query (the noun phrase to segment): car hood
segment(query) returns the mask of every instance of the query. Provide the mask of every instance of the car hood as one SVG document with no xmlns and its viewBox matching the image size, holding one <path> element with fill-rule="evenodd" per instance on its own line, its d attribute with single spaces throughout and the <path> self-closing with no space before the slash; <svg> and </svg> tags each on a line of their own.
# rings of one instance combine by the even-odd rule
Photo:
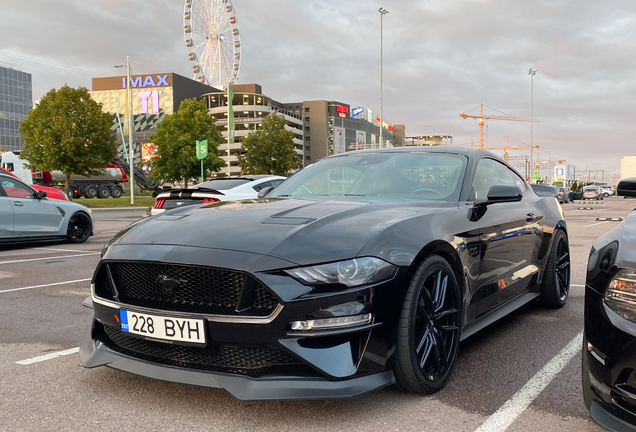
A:
<svg viewBox="0 0 636 432">
<path fill-rule="evenodd" d="M 457 204 L 442 203 L 434 204 L 406 200 L 402 202 L 382 202 L 350 200 L 332 200 L 322 201 L 291 199 L 262 199 L 222 202 L 199 206 L 192 206 L 165 212 L 157 216 L 144 219 L 117 236 L 116 244 L 175 245 L 233 250 L 269 255 L 299 264 L 333 261 L 355 257 L 362 248 L 381 232 L 402 221 L 421 215 L 457 207 Z"/>
</svg>

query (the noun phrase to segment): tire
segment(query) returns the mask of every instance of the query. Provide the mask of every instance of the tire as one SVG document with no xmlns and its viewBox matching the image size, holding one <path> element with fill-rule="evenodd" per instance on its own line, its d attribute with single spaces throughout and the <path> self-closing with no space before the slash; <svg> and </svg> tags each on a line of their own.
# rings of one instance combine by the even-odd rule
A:
<svg viewBox="0 0 636 432">
<path fill-rule="evenodd" d="M 98 191 L 96 187 L 91 185 L 87 186 L 86 186 L 83 191 L 83 196 L 86 198 L 94 198 L 98 195 Z"/>
<path fill-rule="evenodd" d="M 609 194 L 608 193 L 604 193 L 603 196 L 604 198 L 605 196 L 605 198 L 609 196 Z"/>
<path fill-rule="evenodd" d="M 546 265 L 541 290 L 541 301 L 544 306 L 550 308 L 560 308 L 565 305 L 569 293 L 570 279 L 570 261 L 569 244 L 567 236 L 563 230 L 559 230 L 555 232 L 549 256 Z"/>
<path fill-rule="evenodd" d="M 458 284 L 454 272 L 446 260 L 438 255 L 431 255 L 421 263 L 410 284 L 405 297 L 397 329 L 396 354 L 394 358 L 394 371 L 398 386 L 407 391 L 424 394 L 429 394 L 437 391 L 444 387 L 451 373 L 458 349 L 460 336 L 461 298 Z"/>
<path fill-rule="evenodd" d="M 92 223 L 90 217 L 86 213 L 82 212 L 78 212 L 73 214 L 69 220 L 67 231 L 67 237 L 70 242 L 75 243 L 82 243 L 86 241 L 92 232 Z"/>
<path fill-rule="evenodd" d="M 111 191 L 111 196 L 114 198 L 119 198 L 122 196 L 123 192 L 122 188 L 119 186 L 114 186 Z"/>
<path fill-rule="evenodd" d="M 100 185 L 98 189 L 98 198 L 102 199 L 109 198 L 111 194 L 111 192 L 108 186 L 104 185 Z"/>
<path fill-rule="evenodd" d="M 584 332 L 583 336 L 582 357 L 582 375 L 582 386 L 584 403 L 589 411 L 592 404 L 593 398 L 592 394 L 591 383 L 589 375 L 589 370 L 587 356 L 587 340 Z"/>
</svg>

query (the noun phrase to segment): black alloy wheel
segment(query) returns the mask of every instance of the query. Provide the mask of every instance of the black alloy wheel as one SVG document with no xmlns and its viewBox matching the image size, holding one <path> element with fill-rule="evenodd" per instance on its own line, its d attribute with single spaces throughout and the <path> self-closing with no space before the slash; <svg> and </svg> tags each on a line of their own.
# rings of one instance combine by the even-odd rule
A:
<svg viewBox="0 0 636 432">
<path fill-rule="evenodd" d="M 559 230 L 555 232 L 551 251 L 546 265 L 541 292 L 541 300 L 544 305 L 551 308 L 560 308 L 565 305 L 569 293 L 571 268 L 570 267 L 570 258 L 568 238 L 564 231 Z"/>
<path fill-rule="evenodd" d="M 408 391 L 427 394 L 440 390 L 447 382 L 455 360 L 459 344 L 460 332 L 460 297 L 458 284 L 453 270 L 445 259 L 437 255 L 432 255 L 423 261 L 413 278 L 405 297 L 397 332 L 397 354 L 395 360 L 395 374 L 399 386 Z"/>
<path fill-rule="evenodd" d="M 67 236 L 69 241 L 75 243 L 81 243 L 86 241 L 90 235 L 92 231 L 92 224 L 90 219 L 85 213 L 79 212 L 76 213 L 70 218 L 67 231 Z"/>
</svg>

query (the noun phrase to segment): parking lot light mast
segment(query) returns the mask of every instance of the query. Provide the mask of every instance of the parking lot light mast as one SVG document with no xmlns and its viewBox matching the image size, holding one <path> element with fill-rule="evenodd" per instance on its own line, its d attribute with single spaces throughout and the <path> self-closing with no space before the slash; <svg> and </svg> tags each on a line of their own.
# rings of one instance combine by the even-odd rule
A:
<svg viewBox="0 0 636 432">
<path fill-rule="evenodd" d="M 531 129 L 530 144 L 531 151 L 530 152 L 530 170 L 531 168 L 530 184 L 534 183 L 534 172 L 535 168 L 533 164 L 533 122 L 534 124 L 533 117 L 533 80 L 534 76 L 538 70 L 530 68 L 529 70 L 529 74 L 531 77 L 531 118 L 530 125 Z"/>
<path fill-rule="evenodd" d="M 129 57 L 127 55 L 127 63 L 125 67 L 127 68 L 127 79 L 126 86 L 128 94 L 128 126 L 129 148 L 128 147 L 129 155 L 129 178 L 131 198 L 131 205 L 134 205 L 134 160 L 133 141 L 134 125 L 133 120 L 132 97 L 131 72 Z M 124 67 L 124 65 L 117 65 L 116 68 Z"/>
<path fill-rule="evenodd" d="M 380 87 L 381 91 L 380 98 L 380 138 L 379 147 L 382 148 L 383 146 L 383 18 L 387 13 L 388 15 L 389 11 L 381 7 L 378 10 L 381 16 L 381 53 L 380 70 L 381 74 L 380 81 Z"/>
</svg>

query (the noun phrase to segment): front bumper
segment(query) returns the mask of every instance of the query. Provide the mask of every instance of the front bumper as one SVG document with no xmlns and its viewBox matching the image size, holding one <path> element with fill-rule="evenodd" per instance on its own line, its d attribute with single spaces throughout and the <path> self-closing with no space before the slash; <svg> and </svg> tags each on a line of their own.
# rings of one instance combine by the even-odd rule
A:
<svg viewBox="0 0 636 432">
<path fill-rule="evenodd" d="M 89 368 L 104 366 L 142 376 L 159 380 L 206 387 L 224 389 L 239 399 L 244 400 L 317 399 L 334 398 L 348 398 L 393 384 L 395 380 L 392 371 L 341 381 L 330 381 L 322 377 L 285 376 L 254 378 L 166 366 L 138 359 L 115 352 L 104 345 L 93 340 L 80 347 L 79 356 L 84 367 Z"/>
<path fill-rule="evenodd" d="M 238 398 L 245 400 L 347 398 L 395 383 L 392 368 L 392 357 L 395 347 L 395 331 L 409 277 L 405 270 L 400 270 L 391 280 L 371 286 L 314 294 L 308 286 L 268 269 L 281 267 L 281 262 L 265 257 L 230 251 L 204 250 L 191 257 L 186 247 L 174 247 L 174 253 L 162 258 L 161 262 L 174 264 L 180 260 L 185 265 L 193 265 L 194 260 L 217 263 L 222 269 L 240 263 L 242 269 L 264 284 L 278 299 L 279 306 L 267 317 L 246 317 L 210 315 L 162 310 L 149 310 L 96 297 L 93 291 L 92 305 L 94 309 L 91 342 L 82 346 L 79 357 L 86 368 L 105 366 L 160 380 L 225 389 Z M 120 308 L 149 314 L 177 316 L 204 320 L 207 345 L 203 348 L 167 344 L 150 339 L 132 338 L 120 330 L 117 318 Z M 355 304 L 363 308 L 358 313 L 372 313 L 373 321 L 366 325 L 317 331 L 292 331 L 289 324 L 293 321 L 323 318 L 327 309 L 345 304 Z M 101 263 L 117 262 L 122 248 L 110 248 Z M 150 253 L 153 248 L 126 247 L 137 256 Z"/>
<path fill-rule="evenodd" d="M 582 355 L 586 356 L 585 361 L 587 368 L 583 368 L 584 391 L 591 399 L 590 413 L 594 421 L 609 430 L 616 431 L 636 431 L 636 325 L 620 317 L 604 304 L 603 295 L 586 285 L 585 302 L 585 336 Z"/>
</svg>

